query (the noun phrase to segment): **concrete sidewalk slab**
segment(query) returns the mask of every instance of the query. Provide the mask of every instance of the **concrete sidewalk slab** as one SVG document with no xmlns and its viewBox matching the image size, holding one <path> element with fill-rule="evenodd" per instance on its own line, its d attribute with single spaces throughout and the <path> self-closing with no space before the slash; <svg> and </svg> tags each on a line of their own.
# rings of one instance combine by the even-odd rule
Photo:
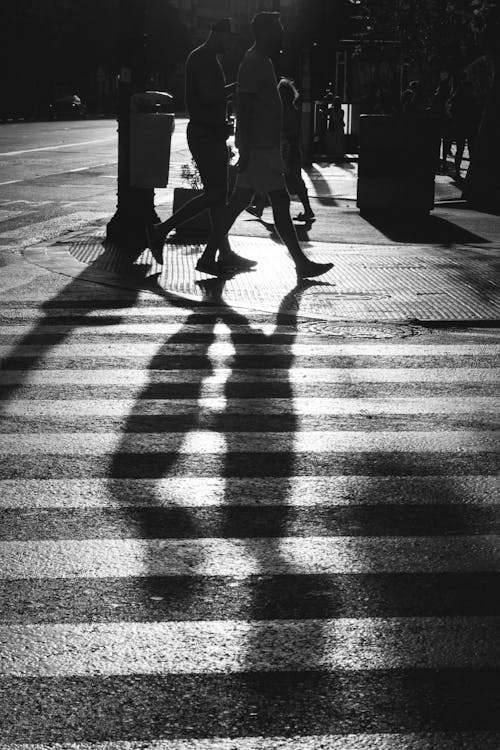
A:
<svg viewBox="0 0 500 750">
<path fill-rule="evenodd" d="M 165 265 L 158 266 L 147 249 L 132 265 L 124 259 L 115 247 L 103 245 L 101 233 L 94 229 L 86 233 L 70 234 L 54 243 L 25 248 L 24 255 L 26 259 L 52 271 L 73 277 L 202 303 L 225 304 L 242 308 L 270 312 L 281 311 L 321 320 L 356 322 L 437 322 L 444 323 L 487 322 L 496 325 L 500 319 L 500 271 L 496 254 L 480 246 L 413 245 L 310 242 L 305 245 L 306 253 L 315 261 L 334 261 L 334 269 L 321 278 L 298 285 L 293 266 L 284 246 L 268 238 L 233 236 L 232 243 L 234 251 L 258 261 L 257 271 L 239 274 L 228 280 L 212 278 L 194 271 L 194 266 L 202 248 L 197 242 L 173 243 L 165 245 Z"/>
<path fill-rule="evenodd" d="M 396 217 L 382 218 L 362 216 L 356 207 L 351 203 L 340 206 L 312 201 L 317 220 L 313 224 L 295 223 L 299 239 L 305 248 L 308 242 L 350 243 L 372 245 L 413 245 L 451 247 L 456 245 L 500 249 L 500 216 L 469 210 L 464 201 L 450 202 L 437 206 L 426 218 L 412 221 Z M 261 221 L 246 212 L 242 213 L 231 229 L 231 236 L 236 235 L 270 239 L 279 242 L 274 226 L 271 208 L 266 208 Z M 292 216 L 296 216 L 301 208 L 295 201 L 292 205 Z M 191 237 L 180 228 L 180 237 Z M 162 216 L 170 213 L 161 209 Z"/>
</svg>

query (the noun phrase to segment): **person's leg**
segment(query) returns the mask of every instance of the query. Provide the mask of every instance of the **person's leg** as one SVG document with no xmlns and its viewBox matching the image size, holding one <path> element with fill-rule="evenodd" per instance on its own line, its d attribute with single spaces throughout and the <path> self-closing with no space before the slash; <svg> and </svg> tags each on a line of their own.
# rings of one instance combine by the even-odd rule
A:
<svg viewBox="0 0 500 750">
<path fill-rule="evenodd" d="M 455 164 L 455 175 L 460 178 L 460 171 L 463 154 L 465 146 L 465 138 L 461 137 L 456 139 L 456 149 L 454 162 Z"/>
<path fill-rule="evenodd" d="M 215 134 L 205 128 L 189 123 L 187 133 L 188 145 L 193 159 L 199 172 L 203 186 L 203 193 L 187 202 L 165 221 L 148 230 L 148 239 L 151 249 L 157 251 L 161 248 L 168 234 L 174 229 L 203 211 L 208 209 L 212 212 L 217 207 L 221 208 L 226 204 L 228 179 L 227 177 L 228 153 L 224 134 Z"/>
<path fill-rule="evenodd" d="M 469 163 L 472 158 L 474 150 L 477 133 L 475 133 L 471 132 L 467 137 L 467 145 L 469 156 Z"/>
<path fill-rule="evenodd" d="M 449 135 L 445 134 L 443 137 L 443 145 L 442 158 L 443 168 L 446 168 L 447 164 L 447 158 L 451 151 L 451 145 L 452 141 Z"/>
<path fill-rule="evenodd" d="M 203 211 L 211 208 L 212 201 L 206 193 L 202 192 L 199 196 L 194 197 L 185 203 L 165 221 L 155 225 L 154 229 L 156 238 L 164 240 L 170 232 L 185 222 L 193 218 Z"/>
<path fill-rule="evenodd" d="M 282 157 L 286 167 L 285 178 L 288 191 L 291 195 L 297 195 L 303 206 L 303 212 L 298 216 L 299 220 L 311 219 L 315 218 L 309 199 L 307 188 L 302 175 L 302 165 L 303 161 L 301 148 L 299 143 L 295 140 L 287 142 L 285 139 L 282 143 Z"/>
<path fill-rule="evenodd" d="M 296 174 L 290 182 L 288 177 L 286 178 L 287 186 L 290 192 L 294 192 L 299 198 L 303 206 L 304 211 L 300 218 L 310 219 L 314 219 L 315 215 L 312 209 L 310 202 L 306 185 L 301 174 Z"/>
<path fill-rule="evenodd" d="M 232 250 L 227 233 L 223 238 L 219 245 L 219 253 L 217 263 L 222 267 L 230 267 L 236 270 L 242 271 L 249 270 L 257 266 L 257 261 L 251 260 L 238 254 Z M 227 205 L 225 201 L 212 206 L 210 210 L 210 216 L 212 229 L 225 219 L 225 213 Z"/>
<path fill-rule="evenodd" d="M 298 240 L 297 234 L 290 215 L 290 198 L 286 188 L 269 192 L 269 197 L 271 202 L 276 230 L 287 248 L 295 264 L 298 276 L 304 278 L 312 277 L 320 275 L 328 271 L 333 267 L 333 263 L 317 263 L 310 261 L 303 252 Z"/>
<path fill-rule="evenodd" d="M 203 186 L 203 193 L 187 202 L 168 219 L 155 227 L 155 233 L 158 238 L 165 237 L 178 226 L 191 219 L 204 210 L 209 209 L 218 202 L 225 203 L 227 196 L 227 166 L 228 160 L 227 149 L 224 137 L 215 135 L 205 128 L 189 123 L 187 131 L 187 141 L 193 159 L 199 172 Z"/>
<path fill-rule="evenodd" d="M 210 207 L 210 198 L 203 192 L 197 196 L 188 201 L 165 221 L 153 226 L 150 225 L 145 227 L 147 244 L 150 249 L 153 256 L 159 265 L 163 263 L 163 249 L 167 236 L 173 229 L 197 215 Z"/>
<path fill-rule="evenodd" d="M 272 191 L 268 194 L 271 202 L 276 230 L 287 248 L 296 265 L 303 264 L 307 259 L 300 246 L 296 231 L 290 215 L 290 198 L 286 189 Z"/>
<path fill-rule="evenodd" d="M 261 219 L 264 209 L 268 204 L 266 196 L 260 193 L 255 193 L 251 203 L 246 210 L 253 215 Z"/>
<path fill-rule="evenodd" d="M 236 219 L 249 204 L 252 198 L 253 192 L 251 189 L 241 188 L 236 187 L 231 196 L 228 203 L 221 212 L 217 212 L 214 218 L 214 224 L 205 249 L 199 259 L 197 265 L 198 270 L 204 270 L 204 268 L 215 268 L 216 264 L 216 254 Z"/>
</svg>

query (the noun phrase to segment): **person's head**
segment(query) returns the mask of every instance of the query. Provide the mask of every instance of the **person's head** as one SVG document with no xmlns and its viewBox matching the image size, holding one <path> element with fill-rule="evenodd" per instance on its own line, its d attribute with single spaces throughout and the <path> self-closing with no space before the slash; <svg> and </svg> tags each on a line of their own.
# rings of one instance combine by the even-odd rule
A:
<svg viewBox="0 0 500 750">
<path fill-rule="evenodd" d="M 281 23 L 279 12 L 270 12 L 266 11 L 258 13 L 253 17 L 251 25 L 257 46 L 265 52 L 269 57 L 273 57 L 281 52 L 283 40 L 283 27 Z"/>
<path fill-rule="evenodd" d="M 339 111 L 341 108 L 342 101 L 340 97 L 339 96 L 335 96 L 333 100 L 333 108 L 337 111 Z"/>
<path fill-rule="evenodd" d="M 210 42 L 214 47 L 217 53 L 223 55 L 227 54 L 232 50 L 234 43 L 233 25 L 231 19 L 227 18 L 223 18 L 213 24 L 209 38 Z"/>
<path fill-rule="evenodd" d="M 282 101 L 292 103 L 290 104 L 295 104 L 299 97 L 299 93 L 292 80 L 284 77 L 280 81 L 278 85 L 278 90 Z"/>
</svg>

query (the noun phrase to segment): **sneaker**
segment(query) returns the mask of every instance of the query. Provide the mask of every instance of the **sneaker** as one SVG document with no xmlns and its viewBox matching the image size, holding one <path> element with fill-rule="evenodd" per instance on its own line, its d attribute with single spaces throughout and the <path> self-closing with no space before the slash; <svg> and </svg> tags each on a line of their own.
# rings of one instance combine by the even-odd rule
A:
<svg viewBox="0 0 500 750">
<path fill-rule="evenodd" d="M 146 228 L 146 235 L 147 245 L 151 251 L 153 257 L 158 264 L 163 264 L 163 250 L 165 241 L 164 237 L 160 236 L 157 227 L 160 225 L 148 225 Z"/>
<path fill-rule="evenodd" d="M 252 260 L 239 255 L 231 250 L 230 252 L 226 254 L 218 260 L 221 267 L 233 268 L 239 270 L 248 270 L 257 267 L 257 261 Z"/>
<path fill-rule="evenodd" d="M 294 216 L 294 220 L 302 222 L 313 222 L 317 219 L 316 218 L 314 214 L 307 214 L 303 212 L 302 212 L 295 217 Z"/>
<path fill-rule="evenodd" d="M 319 263 L 308 260 L 300 265 L 296 266 L 296 270 L 298 278 L 310 278 L 319 276 L 329 271 L 334 267 L 334 263 Z"/>
<path fill-rule="evenodd" d="M 226 277 L 232 273 L 232 269 L 224 266 L 215 261 L 207 261 L 202 258 L 200 258 L 195 265 L 195 269 L 200 272 L 210 275 L 218 277 L 222 276 Z"/>
</svg>

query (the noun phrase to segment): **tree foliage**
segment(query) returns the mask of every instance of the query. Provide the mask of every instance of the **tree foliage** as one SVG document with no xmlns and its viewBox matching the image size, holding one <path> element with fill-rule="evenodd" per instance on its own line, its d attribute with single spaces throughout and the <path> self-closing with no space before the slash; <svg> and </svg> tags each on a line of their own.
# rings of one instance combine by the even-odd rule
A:
<svg viewBox="0 0 500 750">
<path fill-rule="evenodd" d="M 496 40 L 493 44 L 493 30 L 498 19 L 498 0 L 412 0 L 348 0 L 351 18 L 355 20 L 358 39 L 390 39 L 400 43 L 401 61 L 455 71 L 482 54 L 494 54 L 498 41 L 498 24 Z"/>
</svg>

